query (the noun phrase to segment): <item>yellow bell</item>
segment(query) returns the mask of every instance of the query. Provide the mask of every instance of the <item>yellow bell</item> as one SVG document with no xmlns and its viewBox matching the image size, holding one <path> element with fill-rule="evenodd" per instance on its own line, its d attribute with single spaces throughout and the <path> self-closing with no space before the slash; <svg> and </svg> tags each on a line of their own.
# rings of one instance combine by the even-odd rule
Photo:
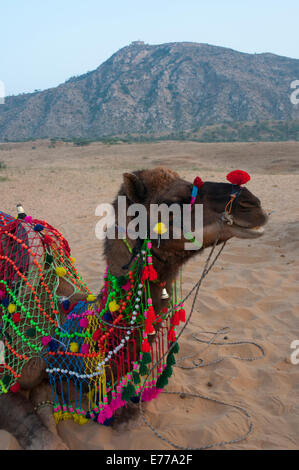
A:
<svg viewBox="0 0 299 470">
<path fill-rule="evenodd" d="M 159 235 L 162 235 L 167 232 L 167 230 L 166 225 L 162 222 L 160 222 L 156 224 L 153 230 L 155 230 L 153 231 Z"/>
<path fill-rule="evenodd" d="M 109 303 L 109 308 L 110 312 L 114 312 L 119 310 L 120 306 L 117 304 L 116 300 L 114 300 Z"/>
<path fill-rule="evenodd" d="M 96 300 L 96 296 L 90 294 L 90 296 L 89 294 L 86 300 L 88 301 L 86 302 L 94 302 Z"/>
</svg>

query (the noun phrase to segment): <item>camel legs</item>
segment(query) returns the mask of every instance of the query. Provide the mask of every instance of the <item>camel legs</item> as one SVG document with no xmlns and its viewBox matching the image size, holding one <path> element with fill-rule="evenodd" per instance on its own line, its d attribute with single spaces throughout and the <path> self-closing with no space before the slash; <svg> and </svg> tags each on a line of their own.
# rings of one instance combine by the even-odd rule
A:
<svg viewBox="0 0 299 470">
<path fill-rule="evenodd" d="M 40 418 L 35 412 L 32 404 L 24 397 L 20 393 L 14 394 L 10 393 L 0 396 L 0 429 L 3 429 L 13 434 L 18 441 L 21 447 L 26 450 L 66 450 L 67 448 L 61 439 L 56 435 L 49 431 Z"/>
</svg>

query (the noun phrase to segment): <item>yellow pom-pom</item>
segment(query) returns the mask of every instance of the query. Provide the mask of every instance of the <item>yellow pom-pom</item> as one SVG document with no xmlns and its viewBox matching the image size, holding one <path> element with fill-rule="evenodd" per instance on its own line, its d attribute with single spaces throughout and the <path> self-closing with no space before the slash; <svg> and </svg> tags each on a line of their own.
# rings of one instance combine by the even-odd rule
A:
<svg viewBox="0 0 299 470">
<path fill-rule="evenodd" d="M 90 296 L 89 294 L 86 300 L 88 301 L 86 302 L 94 302 L 96 300 L 96 296 L 90 294 Z"/>
<path fill-rule="evenodd" d="M 79 351 L 79 347 L 78 343 L 74 342 L 73 342 L 71 343 L 70 344 L 70 351 L 74 353 L 78 352 Z"/>
<path fill-rule="evenodd" d="M 90 420 L 86 418 L 85 417 L 80 415 L 74 414 L 73 417 L 74 422 L 79 424 L 82 425 L 83 425 L 89 422 Z"/>
<path fill-rule="evenodd" d="M 62 411 L 57 412 L 53 413 L 54 418 L 57 425 L 63 418 L 62 417 Z"/>
<path fill-rule="evenodd" d="M 119 310 L 120 307 L 115 300 L 111 301 L 109 304 L 109 308 L 110 312 L 114 312 Z"/>
<path fill-rule="evenodd" d="M 73 257 L 70 257 L 70 260 L 73 265 L 76 261 L 77 260 Z"/>
<path fill-rule="evenodd" d="M 14 304 L 9 304 L 8 308 L 8 312 L 11 314 L 15 313 L 16 309 L 16 305 Z"/>
<path fill-rule="evenodd" d="M 67 272 L 65 268 L 63 267 L 57 267 L 56 270 L 56 272 L 59 277 L 63 277 L 65 276 Z"/>
<path fill-rule="evenodd" d="M 159 235 L 162 235 L 167 232 L 167 230 L 166 225 L 162 222 L 160 222 L 156 224 L 153 230 L 155 230 L 153 231 Z"/>
</svg>

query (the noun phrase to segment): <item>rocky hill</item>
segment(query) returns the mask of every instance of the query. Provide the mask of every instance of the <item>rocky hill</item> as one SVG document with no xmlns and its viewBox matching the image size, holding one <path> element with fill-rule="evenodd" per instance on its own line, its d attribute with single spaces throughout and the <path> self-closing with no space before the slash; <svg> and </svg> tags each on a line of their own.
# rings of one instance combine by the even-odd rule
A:
<svg viewBox="0 0 299 470">
<path fill-rule="evenodd" d="M 246 54 L 229 49 L 205 44 L 189 43 L 173 43 L 158 45 L 148 45 L 141 42 L 135 42 L 120 50 L 95 70 L 84 75 L 72 78 L 58 87 L 34 93 L 7 97 L 4 105 L 0 105 L 0 140 L 21 140 L 33 138 L 60 138 L 87 137 L 91 138 L 114 135 L 175 133 L 186 130 L 196 131 L 204 126 L 225 122 L 267 120 L 286 120 L 299 119 L 299 108 L 290 102 L 291 82 L 299 78 L 299 60 L 268 54 Z"/>
</svg>

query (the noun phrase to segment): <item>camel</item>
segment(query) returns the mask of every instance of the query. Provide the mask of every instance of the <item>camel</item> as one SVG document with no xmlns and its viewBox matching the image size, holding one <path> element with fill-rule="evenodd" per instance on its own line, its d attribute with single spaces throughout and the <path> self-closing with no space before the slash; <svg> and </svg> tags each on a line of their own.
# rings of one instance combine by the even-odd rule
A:
<svg viewBox="0 0 299 470">
<path fill-rule="evenodd" d="M 166 311 L 170 301 L 163 293 L 170 292 L 173 281 L 177 278 L 180 268 L 189 260 L 215 243 L 219 244 L 232 238 L 257 239 L 263 234 L 263 227 L 267 222 L 267 216 L 261 205 L 260 200 L 245 187 L 228 183 L 206 182 L 200 185 L 194 203 L 203 205 L 203 244 L 199 250 L 185 250 L 186 239 L 183 227 L 175 228 L 180 231 L 180 237 L 166 239 L 160 238 L 151 240 L 152 263 L 159 282 L 150 282 L 152 303 L 155 312 Z M 42 357 L 33 358 L 24 366 L 19 380 L 20 390 L 16 393 L 9 392 L 0 395 L 0 429 L 4 429 L 14 435 L 23 449 L 67 449 L 58 434 L 49 408 L 41 407 L 37 412 L 34 407 L 42 400 L 49 400 L 49 377 L 45 370 L 46 366 Z M 142 170 L 124 174 L 122 184 L 117 196 L 125 196 L 127 206 L 133 203 L 143 204 L 148 212 L 151 204 L 190 204 L 193 184 L 183 179 L 175 172 L 166 168 L 160 168 Z M 129 264 L 131 252 L 136 245 L 136 240 L 132 240 L 128 234 L 126 244 L 119 238 L 105 240 L 104 255 L 114 276 L 120 277 L 124 275 L 124 266 Z M 88 294 L 84 288 L 73 293 L 71 284 L 60 278 L 56 295 L 68 297 L 73 296 L 71 300 L 75 303 L 86 299 Z M 149 336 L 151 344 L 162 325 L 159 324 Z M 65 323 L 67 316 L 63 310 L 59 310 L 61 326 Z M 133 413 L 131 404 L 123 413 L 126 419 Z M 118 222 L 116 198 L 113 204 L 116 212 L 116 225 Z M 175 220 L 170 220 L 170 230 L 174 230 Z M 231 201 L 229 217 L 226 212 L 227 204 Z M 127 226 L 131 218 L 126 216 Z M 101 293 L 96 301 L 101 302 Z"/>
</svg>

